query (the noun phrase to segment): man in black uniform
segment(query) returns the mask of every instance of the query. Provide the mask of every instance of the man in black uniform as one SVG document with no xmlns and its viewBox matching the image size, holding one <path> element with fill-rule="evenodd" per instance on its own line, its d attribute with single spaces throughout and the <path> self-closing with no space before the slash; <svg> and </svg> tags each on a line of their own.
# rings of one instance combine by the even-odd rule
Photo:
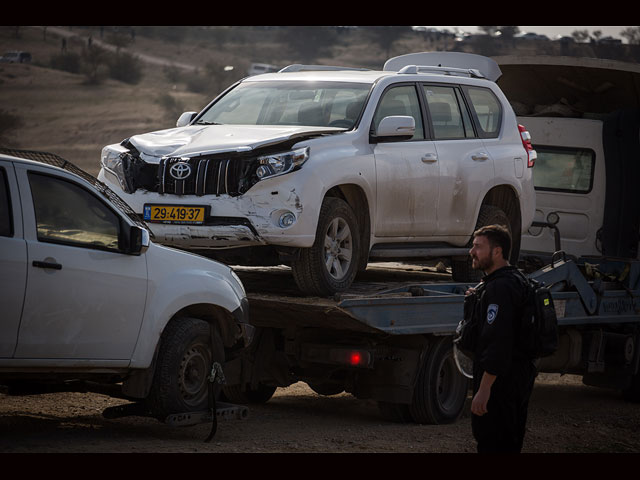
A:
<svg viewBox="0 0 640 480">
<path fill-rule="evenodd" d="M 511 238 L 508 230 L 498 224 L 480 228 L 474 234 L 473 245 L 470 251 L 473 268 L 482 270 L 485 274 L 477 293 L 474 288 L 469 291 L 477 296 L 476 307 L 479 317 L 473 372 L 472 431 L 477 443 L 477 452 L 503 452 L 518 453 L 522 450 L 527 414 L 528 404 L 537 372 L 532 359 L 523 354 L 519 349 L 518 341 L 525 299 L 525 288 L 515 276 L 516 267 L 509 265 L 508 261 L 511 245 Z"/>
</svg>

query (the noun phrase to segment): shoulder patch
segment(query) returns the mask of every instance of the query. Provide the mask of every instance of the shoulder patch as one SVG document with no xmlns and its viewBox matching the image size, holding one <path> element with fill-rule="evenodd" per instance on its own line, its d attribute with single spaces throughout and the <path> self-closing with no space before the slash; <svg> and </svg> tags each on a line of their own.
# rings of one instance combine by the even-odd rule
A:
<svg viewBox="0 0 640 480">
<path fill-rule="evenodd" d="M 488 324 L 492 324 L 496 317 L 498 313 L 498 308 L 500 307 L 496 304 L 491 304 L 488 306 L 487 313 L 487 322 Z"/>
</svg>

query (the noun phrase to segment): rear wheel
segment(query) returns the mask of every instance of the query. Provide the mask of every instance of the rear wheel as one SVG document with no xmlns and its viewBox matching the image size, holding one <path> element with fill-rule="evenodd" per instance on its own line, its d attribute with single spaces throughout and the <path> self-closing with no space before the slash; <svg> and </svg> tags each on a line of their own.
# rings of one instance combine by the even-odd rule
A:
<svg viewBox="0 0 640 480">
<path fill-rule="evenodd" d="M 329 197 L 324 200 L 320 212 L 315 241 L 312 247 L 301 250 L 297 259 L 292 262 L 292 267 L 294 278 L 301 291 L 309 295 L 324 296 L 329 296 L 346 289 L 351 285 L 357 272 L 360 249 L 359 229 L 355 214 L 349 205 L 339 198 Z"/>
<path fill-rule="evenodd" d="M 416 423 L 425 424 L 446 424 L 456 422 L 462 411 L 469 391 L 469 380 L 458 371 L 453 354 L 453 345 L 451 337 L 443 337 L 431 346 L 420 370 L 414 391 L 413 401 L 409 408 L 410 415 Z"/>
<path fill-rule="evenodd" d="M 482 271 L 473 269 L 470 256 L 454 258 L 451 262 L 452 277 L 455 282 L 478 282 L 483 275 Z M 512 235 L 512 231 L 509 219 L 502 209 L 491 205 L 482 205 L 474 231 L 484 226 L 496 224 L 506 227 Z M 512 248 L 510 259 L 517 259 L 519 254 L 519 244 L 518 242 L 516 248 Z M 471 247 L 471 243 L 467 246 Z"/>
<path fill-rule="evenodd" d="M 224 347 L 216 326 L 212 324 L 214 331 L 212 336 L 209 324 L 205 321 L 193 318 L 181 318 L 170 322 L 163 333 L 151 390 L 146 400 L 149 409 L 154 416 L 162 421 L 170 414 L 207 410 L 208 406 L 208 382 L 213 360 L 224 366 Z"/>
</svg>

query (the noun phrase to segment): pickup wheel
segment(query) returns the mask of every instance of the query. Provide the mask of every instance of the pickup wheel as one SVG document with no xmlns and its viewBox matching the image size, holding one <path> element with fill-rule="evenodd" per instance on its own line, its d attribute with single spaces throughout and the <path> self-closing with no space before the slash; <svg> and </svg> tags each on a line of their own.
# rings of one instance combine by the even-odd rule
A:
<svg viewBox="0 0 640 480">
<path fill-rule="evenodd" d="M 324 296 L 329 296 L 346 289 L 352 284 L 358 269 L 360 246 L 359 231 L 356 217 L 350 206 L 339 198 L 327 197 L 321 207 L 315 241 L 312 247 L 300 250 L 298 258 L 292 262 L 292 269 L 294 278 L 301 291 L 309 295 Z"/>
<path fill-rule="evenodd" d="M 473 269 L 471 257 L 469 256 L 463 258 L 459 257 L 452 259 L 451 263 L 452 277 L 455 282 L 479 282 L 484 272 Z M 506 214 L 500 208 L 490 205 L 482 205 L 479 214 L 474 232 L 483 226 L 497 224 L 504 226 L 512 233 L 509 220 Z M 516 258 L 519 252 L 511 251 L 511 259 Z M 471 243 L 467 246 L 471 247 Z"/>
<path fill-rule="evenodd" d="M 447 424 L 455 422 L 461 414 L 468 395 L 469 385 L 469 380 L 457 370 L 453 353 L 453 345 L 451 337 L 441 337 L 430 348 L 419 372 L 413 396 L 413 401 L 409 408 L 410 415 L 416 423 L 425 424 Z"/>
<path fill-rule="evenodd" d="M 212 366 L 212 359 L 224 366 L 224 347 L 216 326 L 195 318 L 182 318 L 171 321 L 163 332 L 152 385 L 147 401 L 149 411 L 159 420 L 164 421 L 169 414 L 208 410 L 208 380 Z M 210 328 L 214 328 L 214 335 L 211 334 Z M 212 347 L 212 336 L 215 340 Z"/>
</svg>

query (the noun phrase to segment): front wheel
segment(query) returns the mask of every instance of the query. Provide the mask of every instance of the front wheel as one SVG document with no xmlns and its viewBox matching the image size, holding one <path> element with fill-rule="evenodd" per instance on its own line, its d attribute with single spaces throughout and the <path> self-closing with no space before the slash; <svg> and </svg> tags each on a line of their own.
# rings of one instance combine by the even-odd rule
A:
<svg viewBox="0 0 640 480">
<path fill-rule="evenodd" d="M 208 380 L 214 361 L 224 366 L 224 347 L 216 326 L 195 318 L 181 318 L 170 322 L 163 333 L 151 390 L 146 400 L 149 409 L 154 416 L 162 421 L 171 414 L 208 410 Z M 210 329 L 214 329 L 213 336 Z"/>
<path fill-rule="evenodd" d="M 348 204 L 339 198 L 328 197 L 324 200 L 320 212 L 315 241 L 311 248 L 301 249 L 297 259 L 292 262 L 292 269 L 295 281 L 302 292 L 309 295 L 324 296 L 329 296 L 346 289 L 351 285 L 357 272 L 360 252 L 360 244 L 358 224 L 355 214 Z"/>
</svg>

